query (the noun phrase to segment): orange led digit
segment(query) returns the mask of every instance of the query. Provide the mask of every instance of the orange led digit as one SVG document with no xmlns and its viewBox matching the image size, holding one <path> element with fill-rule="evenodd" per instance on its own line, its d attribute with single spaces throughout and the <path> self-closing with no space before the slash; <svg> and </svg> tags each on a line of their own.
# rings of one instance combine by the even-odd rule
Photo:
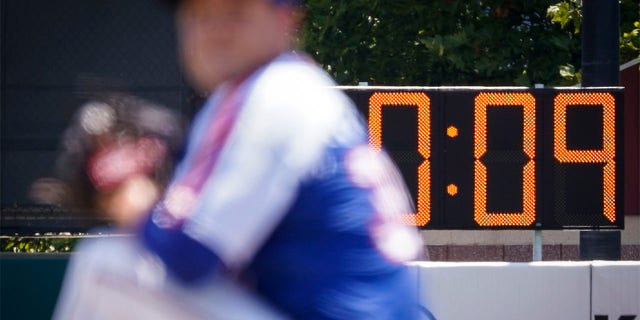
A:
<svg viewBox="0 0 640 320">
<path fill-rule="evenodd" d="M 603 163 L 603 213 L 610 222 L 615 222 L 616 218 L 615 207 L 615 132 L 615 102 L 614 97 L 609 93 L 601 92 L 585 93 L 578 92 L 574 93 L 559 93 L 554 100 L 554 155 L 557 160 L 562 163 Z M 603 108 L 603 148 L 600 150 L 568 150 L 567 145 L 566 118 L 567 108 L 574 106 L 595 106 Z"/>
<path fill-rule="evenodd" d="M 376 92 L 369 98 L 369 115 L 370 145 L 381 151 L 382 145 L 382 107 L 405 106 L 417 106 L 418 116 L 418 152 L 425 159 L 418 168 L 418 181 L 417 214 L 406 214 L 404 220 L 407 222 L 419 226 L 425 226 L 430 220 L 431 201 L 430 200 L 430 139 L 430 99 L 425 93 L 419 92 Z"/>
<path fill-rule="evenodd" d="M 481 226 L 530 226 L 535 220 L 535 192 L 536 188 L 535 169 L 535 147 L 536 141 L 535 128 L 535 99 L 531 93 L 513 93 L 494 92 L 490 93 L 479 93 L 475 100 L 474 123 L 474 184 L 475 188 L 474 201 L 474 220 Z M 523 212 L 487 212 L 487 169 L 480 159 L 487 151 L 487 111 L 488 107 L 522 107 L 524 112 L 523 143 L 523 151 L 530 158 L 523 167 L 523 186 L 522 190 L 523 206 Z"/>
</svg>

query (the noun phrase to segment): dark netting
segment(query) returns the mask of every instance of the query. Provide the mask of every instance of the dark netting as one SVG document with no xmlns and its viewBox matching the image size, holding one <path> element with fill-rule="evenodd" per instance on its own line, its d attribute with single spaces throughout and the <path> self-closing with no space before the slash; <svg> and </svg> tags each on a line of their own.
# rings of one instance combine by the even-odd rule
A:
<svg viewBox="0 0 640 320">
<path fill-rule="evenodd" d="M 138 96 L 168 107 L 188 117 L 193 113 L 198 102 L 189 87 L 185 85 L 177 63 L 174 23 L 170 12 L 153 0 L 120 0 L 98 1 L 74 0 L 55 1 L 39 0 L 1 0 L 0 5 L 0 43 L 1 161 L 0 194 L 2 212 L 0 228 L 2 234 L 26 234 L 48 232 L 66 232 L 81 231 L 101 222 L 72 217 L 59 208 L 37 205 L 28 195 L 31 184 L 37 179 L 52 173 L 61 135 L 75 112 L 83 103 L 97 95 L 114 91 Z"/>
</svg>

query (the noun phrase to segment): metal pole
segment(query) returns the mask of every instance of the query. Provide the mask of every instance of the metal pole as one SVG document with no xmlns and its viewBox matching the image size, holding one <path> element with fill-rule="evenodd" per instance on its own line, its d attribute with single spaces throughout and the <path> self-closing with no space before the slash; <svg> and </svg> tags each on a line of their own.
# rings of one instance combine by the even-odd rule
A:
<svg viewBox="0 0 640 320">
<path fill-rule="evenodd" d="M 540 230 L 534 230 L 533 243 L 533 261 L 542 261 L 542 241 L 543 243 L 542 236 L 542 231 Z"/>
<path fill-rule="evenodd" d="M 542 242 L 542 231 L 537 229 L 533 231 L 533 243 L 532 248 L 533 254 L 532 261 L 542 261 L 542 249 L 543 251 Z M 544 88 L 544 84 L 539 83 L 535 83 L 537 84 L 534 84 L 534 88 L 539 89 Z"/>
<path fill-rule="evenodd" d="M 619 38 L 620 34 L 619 21 L 619 1 L 609 0 L 605 1 L 599 0 L 584 0 L 582 8 L 583 13 L 582 30 L 582 86 L 619 86 Z M 585 260 L 603 259 L 612 260 L 620 260 L 621 241 L 620 243 L 620 230 L 614 231 L 582 230 L 580 234 L 580 259 Z"/>
<path fill-rule="evenodd" d="M 619 5 L 618 1 L 608 0 L 604 1 L 600 0 L 583 0 L 582 7 L 583 16 L 581 36 L 582 40 L 582 54 L 581 58 L 582 70 L 582 87 L 595 86 L 615 86 L 619 85 L 619 41 L 620 32 L 619 21 Z"/>
</svg>

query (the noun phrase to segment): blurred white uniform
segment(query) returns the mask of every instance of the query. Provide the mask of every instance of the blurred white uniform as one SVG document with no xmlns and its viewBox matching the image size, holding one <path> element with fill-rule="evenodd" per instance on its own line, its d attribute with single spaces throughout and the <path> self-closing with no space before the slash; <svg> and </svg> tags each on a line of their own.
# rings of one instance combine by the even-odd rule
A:
<svg viewBox="0 0 640 320">
<path fill-rule="evenodd" d="M 139 241 L 131 237 L 110 237 L 106 238 L 83 240 L 71 258 L 53 318 L 57 320 L 88 319 L 152 319 L 156 320 L 169 319 L 286 319 L 260 300 L 251 293 L 228 279 L 219 278 L 197 286 L 188 286 L 175 282 L 167 274 L 164 266 L 157 257 L 141 247 Z"/>
<path fill-rule="evenodd" d="M 309 319 L 414 319 L 418 309 L 414 280 L 404 262 L 417 258 L 422 246 L 417 229 L 400 224 L 401 215 L 412 212 L 411 201 L 400 174 L 386 153 L 369 147 L 366 128 L 354 105 L 322 69 L 305 56 L 285 53 L 238 81 L 223 83 L 212 95 L 194 120 L 185 156 L 178 167 L 166 195 L 153 211 L 140 234 L 146 247 L 160 258 L 171 275 L 186 283 L 205 284 L 213 273 L 241 275 L 242 280 L 273 306 L 294 318 Z"/>
</svg>

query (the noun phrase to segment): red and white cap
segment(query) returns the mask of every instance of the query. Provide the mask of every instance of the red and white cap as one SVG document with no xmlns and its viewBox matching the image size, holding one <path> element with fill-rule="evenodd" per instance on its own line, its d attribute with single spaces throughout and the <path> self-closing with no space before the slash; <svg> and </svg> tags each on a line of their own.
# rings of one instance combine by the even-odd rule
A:
<svg viewBox="0 0 640 320">
<path fill-rule="evenodd" d="M 92 155 L 87 163 L 87 173 L 90 180 L 96 189 L 103 191 L 107 191 L 112 190 L 127 179 L 132 176 L 141 174 L 148 175 L 152 174 L 162 162 L 162 160 L 167 154 L 167 146 L 160 139 L 149 137 L 143 137 L 135 140 L 117 141 L 110 144 L 100 149 Z"/>
</svg>

